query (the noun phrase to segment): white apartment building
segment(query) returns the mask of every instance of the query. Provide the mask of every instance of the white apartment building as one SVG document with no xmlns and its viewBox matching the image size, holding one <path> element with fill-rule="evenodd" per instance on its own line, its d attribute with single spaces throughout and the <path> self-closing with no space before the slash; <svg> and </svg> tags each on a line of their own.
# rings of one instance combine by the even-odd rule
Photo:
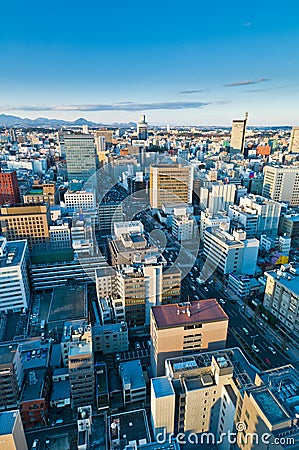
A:
<svg viewBox="0 0 299 450">
<path fill-rule="evenodd" d="M 194 235 L 195 229 L 194 230 L 195 223 L 194 219 L 187 214 L 185 206 L 181 208 L 174 208 L 174 215 L 172 221 L 172 233 L 175 238 L 179 241 L 192 240 Z"/>
<path fill-rule="evenodd" d="M 200 187 L 200 206 L 202 210 L 208 209 L 211 214 L 216 214 L 220 211 L 224 211 L 228 212 L 229 206 L 234 204 L 235 195 L 236 191 L 236 184 L 228 184 L 221 182 L 213 182 L 207 187 Z"/>
<path fill-rule="evenodd" d="M 265 166 L 264 173 L 263 192 L 263 196 L 270 198 L 278 202 L 288 202 L 292 206 L 299 206 L 299 167 L 289 166 Z"/>
<path fill-rule="evenodd" d="M 144 229 L 143 225 L 141 221 L 133 221 L 129 222 L 120 222 L 114 223 L 114 235 L 118 238 L 125 234 L 129 234 L 131 233 L 138 234 L 142 234 L 144 233 Z"/>
<path fill-rule="evenodd" d="M 295 333 L 299 338 L 299 278 L 297 269 L 289 265 L 281 266 L 280 270 L 266 272 L 265 275 L 267 281 L 266 284 L 264 299 L 263 303 L 266 309 L 267 309 L 280 320 L 281 323 L 290 331 Z"/>
<path fill-rule="evenodd" d="M 70 247 L 71 243 L 71 232 L 68 223 L 64 223 L 60 225 L 53 225 L 49 227 L 49 233 L 50 243 L 51 243 L 57 246 L 64 247 Z"/>
<path fill-rule="evenodd" d="M 259 245 L 259 241 L 256 239 L 246 239 L 246 233 L 242 230 L 236 230 L 231 234 L 215 228 L 206 228 L 204 235 L 204 255 L 206 259 L 206 265 L 209 265 L 211 272 L 215 270 L 222 275 L 227 275 L 230 273 L 253 275 L 255 274 Z"/>
<path fill-rule="evenodd" d="M 223 230 L 224 231 L 229 231 L 230 227 L 230 219 L 225 211 L 220 211 L 214 214 L 212 214 L 208 209 L 206 210 L 201 212 L 200 223 L 200 236 L 202 241 L 204 237 L 204 235 L 205 229 L 210 228 L 219 228 Z"/>
<path fill-rule="evenodd" d="M 28 245 L 26 240 L 14 241 L 7 242 L 6 238 L 0 236 L 0 312 L 6 313 L 22 311 L 23 308 L 27 309 L 30 301 L 30 290 L 27 270 L 29 261 Z"/>
<path fill-rule="evenodd" d="M 86 190 L 82 190 L 74 191 L 68 190 L 64 195 L 64 201 L 66 210 L 71 212 L 75 210 L 82 209 L 82 211 L 94 210 L 96 207 L 96 203 L 95 192 L 91 189 Z"/>
</svg>

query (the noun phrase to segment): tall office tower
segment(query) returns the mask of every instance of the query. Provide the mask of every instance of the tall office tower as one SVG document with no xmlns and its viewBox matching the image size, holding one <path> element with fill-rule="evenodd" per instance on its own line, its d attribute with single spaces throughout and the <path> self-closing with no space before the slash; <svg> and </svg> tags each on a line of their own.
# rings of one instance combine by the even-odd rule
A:
<svg viewBox="0 0 299 450">
<path fill-rule="evenodd" d="M 113 233 L 114 223 L 123 222 L 123 205 L 120 203 L 109 202 L 105 203 L 100 203 L 98 210 L 98 222 L 101 233 L 105 232 L 109 235 Z"/>
<path fill-rule="evenodd" d="M 27 309 L 30 301 L 30 292 L 28 276 L 28 271 L 27 273 L 29 258 L 27 240 L 7 242 L 6 238 L 0 237 L 0 312 L 9 313 L 20 312 L 23 308 Z"/>
<path fill-rule="evenodd" d="M 182 356 L 187 353 L 192 353 L 210 349 L 213 350 L 225 348 L 227 335 L 228 323 L 228 317 L 215 299 L 210 299 L 197 302 L 155 306 L 151 310 L 150 324 L 151 344 L 151 365 L 154 376 L 159 376 L 164 375 L 164 370 L 165 360 L 169 358 Z"/>
<path fill-rule="evenodd" d="M 148 136 L 148 122 L 147 124 L 145 115 L 141 115 L 140 118 L 140 120 L 137 124 L 137 131 L 138 139 L 141 140 L 147 140 Z"/>
<path fill-rule="evenodd" d="M 248 117 L 248 113 L 245 114 L 245 119 L 241 120 L 233 120 L 232 127 L 230 146 L 233 150 L 238 151 L 244 153 L 245 141 L 246 126 Z"/>
<path fill-rule="evenodd" d="M 95 400 L 95 376 L 92 343 L 91 330 L 89 326 L 89 332 L 84 334 L 84 340 L 80 340 L 71 344 L 69 348 L 68 361 L 69 377 L 71 388 L 71 403 L 73 408 L 76 408 L 80 406 L 93 405 Z"/>
<path fill-rule="evenodd" d="M 21 202 L 19 188 L 18 184 L 17 175 L 15 171 L 3 172 L 0 167 L 0 206 L 7 204 L 18 204 Z"/>
<path fill-rule="evenodd" d="M 299 206 L 299 167 L 287 166 L 266 166 L 264 170 L 263 195 L 264 196 L 278 202 L 288 202 L 290 206 Z"/>
<path fill-rule="evenodd" d="M 290 138 L 289 148 L 289 152 L 294 153 L 299 153 L 299 127 L 293 127 L 292 130 Z"/>
<path fill-rule="evenodd" d="M 72 135 L 65 135 L 64 139 L 66 155 L 67 170 L 68 180 L 77 179 L 87 181 L 90 177 L 96 173 L 97 163 L 96 152 L 94 138 L 92 135 L 82 134 L 74 134 Z"/>
<path fill-rule="evenodd" d="M 13 206 L 0 208 L 0 223 L 3 235 L 9 241 L 14 240 L 27 239 L 29 248 L 32 249 L 33 245 L 49 242 L 49 208 L 47 204 L 43 204 L 39 205 L 33 205 L 27 206 L 27 205 L 16 207 Z"/>
<path fill-rule="evenodd" d="M 177 164 L 159 164 L 150 166 L 150 205 L 152 208 L 161 209 L 163 205 L 176 205 L 181 203 L 190 204 L 192 203 L 193 180 L 194 176 L 193 167 L 189 165 Z"/>
<path fill-rule="evenodd" d="M 28 450 L 26 439 L 20 414 L 19 410 L 14 410 L 10 411 L 0 412 L 0 448 L 4 450 Z"/>
<path fill-rule="evenodd" d="M 18 401 L 22 386 L 24 377 L 24 373 L 18 344 L 9 344 L 0 344 L 0 410 L 9 409 L 18 407 Z"/>
</svg>

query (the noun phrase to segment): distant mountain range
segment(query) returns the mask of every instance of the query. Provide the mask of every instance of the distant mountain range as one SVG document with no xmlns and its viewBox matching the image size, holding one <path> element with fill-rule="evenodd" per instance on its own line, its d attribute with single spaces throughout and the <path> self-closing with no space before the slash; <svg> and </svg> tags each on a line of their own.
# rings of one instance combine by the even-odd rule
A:
<svg viewBox="0 0 299 450">
<path fill-rule="evenodd" d="M 24 127 L 51 127 L 57 128 L 64 126 L 79 126 L 86 125 L 92 127 L 108 126 L 107 124 L 91 122 L 83 118 L 79 118 L 74 121 L 67 121 L 59 119 L 51 119 L 40 117 L 35 119 L 23 118 L 17 116 L 2 114 L 0 114 L 0 126 L 11 127 L 19 126 Z M 110 124 L 110 126 L 117 127 L 122 127 L 124 128 L 136 126 L 136 123 L 132 122 L 127 123 L 116 123 Z"/>
<path fill-rule="evenodd" d="M 79 126 L 86 125 L 90 127 L 95 127 L 108 126 L 116 128 L 125 128 L 136 127 L 136 122 L 122 123 L 118 123 L 106 124 L 89 121 L 84 118 L 79 118 L 74 121 L 69 121 L 58 119 L 51 119 L 40 117 L 35 119 L 23 118 L 17 116 L 2 114 L 0 114 L 0 127 L 18 127 L 16 126 L 25 127 L 32 127 L 59 128 L 64 126 L 68 127 L 73 126 Z M 283 126 L 268 126 L 249 126 L 248 129 L 273 130 L 288 130 L 292 128 L 291 126 L 281 125 Z M 226 126 L 207 126 L 189 125 L 192 126 L 203 129 L 211 130 L 216 129 L 229 129 L 232 127 Z M 180 128 L 179 124 L 178 126 L 172 128 Z M 186 126 L 181 127 L 186 129 Z"/>
</svg>

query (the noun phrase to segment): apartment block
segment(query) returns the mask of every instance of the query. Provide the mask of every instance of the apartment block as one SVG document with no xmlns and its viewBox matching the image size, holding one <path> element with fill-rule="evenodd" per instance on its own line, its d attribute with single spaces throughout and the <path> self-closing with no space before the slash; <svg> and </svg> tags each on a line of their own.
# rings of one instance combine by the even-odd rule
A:
<svg viewBox="0 0 299 450">
<path fill-rule="evenodd" d="M 291 133 L 289 147 L 288 151 L 291 153 L 299 153 L 299 127 L 297 126 L 298 127 L 293 127 Z"/>
<path fill-rule="evenodd" d="M 111 202 L 101 203 L 98 209 L 98 222 L 101 233 L 106 232 L 111 235 L 113 232 L 114 223 L 123 222 L 123 205 Z"/>
<path fill-rule="evenodd" d="M 208 276 L 211 276 L 215 270 L 223 276 L 227 275 L 231 273 L 251 275 L 255 275 L 259 245 L 259 241 L 256 239 L 246 239 L 246 233 L 242 230 L 236 230 L 231 234 L 215 228 L 206 228 L 204 235 L 204 255 L 206 259 L 205 267 L 208 272 Z"/>
<path fill-rule="evenodd" d="M 192 436 L 192 443 L 197 441 L 198 445 L 215 445 L 222 450 L 232 449 L 229 436 L 235 436 L 234 448 L 245 450 L 259 449 L 267 450 L 274 445 L 280 450 L 297 447 L 299 442 L 299 434 L 297 419 L 299 407 L 298 388 L 298 372 L 291 364 L 262 372 L 257 372 L 238 348 L 168 359 L 166 363 L 166 376 L 151 379 L 151 420 L 156 439 L 167 438 L 172 434 L 184 433 L 185 440 Z"/>
<path fill-rule="evenodd" d="M 144 377 L 140 360 L 133 360 L 131 361 L 124 362 L 119 365 L 119 372 L 121 380 L 122 386 L 124 406 L 125 405 L 146 401 L 146 385 Z"/>
<path fill-rule="evenodd" d="M 18 401 L 22 386 L 24 377 L 24 371 L 22 365 L 21 356 L 18 344 L 1 344 L 0 349 L 0 410 L 11 409 L 18 407 Z"/>
<path fill-rule="evenodd" d="M 19 410 L 11 410 L 13 411 L 0 412 L 0 448 L 4 450 L 28 450 L 26 439 L 20 414 Z"/>
<path fill-rule="evenodd" d="M 263 303 L 266 309 L 270 311 L 285 327 L 288 330 L 299 336 L 299 282 L 298 269 L 289 265 L 286 265 L 277 270 L 273 271 L 265 272 L 265 276 L 267 281 L 266 284 L 265 293 Z"/>
<path fill-rule="evenodd" d="M 68 359 L 69 376 L 71 387 L 71 404 L 74 409 L 80 406 L 93 405 L 95 401 L 95 373 L 93 356 L 92 339 L 86 339 L 71 344 L 69 348 Z"/>
<path fill-rule="evenodd" d="M 152 307 L 151 312 L 150 330 L 151 338 L 151 366 L 154 376 L 160 376 L 164 374 L 165 366 L 165 359 L 177 356 L 182 356 L 186 354 L 198 351 L 214 350 L 224 348 L 226 343 L 228 324 L 228 317 L 215 299 L 209 299 L 196 302 L 164 305 Z"/>
<path fill-rule="evenodd" d="M 7 242 L 6 238 L 0 237 L 0 312 L 8 313 L 21 311 L 25 308 L 27 311 L 30 299 L 30 291 L 28 274 L 29 256 L 27 240 Z"/>
<path fill-rule="evenodd" d="M 264 171 L 263 196 L 270 198 L 278 202 L 287 202 L 291 206 L 299 206 L 299 167 L 289 166 L 265 166 Z"/>
<path fill-rule="evenodd" d="M 110 354 L 124 352 L 128 350 L 129 346 L 128 333 L 128 329 L 127 325 L 124 321 L 123 323 L 108 324 L 104 325 L 95 324 L 92 328 L 92 332 L 93 348 L 95 352 L 101 352 L 104 354 Z"/>
</svg>

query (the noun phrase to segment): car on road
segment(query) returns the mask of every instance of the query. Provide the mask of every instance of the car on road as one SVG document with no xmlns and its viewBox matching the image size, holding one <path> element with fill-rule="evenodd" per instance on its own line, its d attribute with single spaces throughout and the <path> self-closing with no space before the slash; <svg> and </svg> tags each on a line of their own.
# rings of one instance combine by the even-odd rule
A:
<svg viewBox="0 0 299 450">
<path fill-rule="evenodd" d="M 48 438 L 45 442 L 45 450 L 51 449 L 50 448 L 50 441 Z"/>
<path fill-rule="evenodd" d="M 141 346 L 139 342 L 136 342 L 135 344 L 135 348 L 136 350 L 140 350 L 141 348 Z"/>
<path fill-rule="evenodd" d="M 56 421 L 52 423 L 52 426 L 59 425 L 63 424 L 64 422 L 64 420 L 62 419 L 57 419 Z"/>
<path fill-rule="evenodd" d="M 206 287 L 204 287 L 204 289 L 207 293 L 208 292 L 208 288 Z"/>
<path fill-rule="evenodd" d="M 273 347 L 269 346 L 268 348 L 271 352 L 274 356 L 276 353 L 277 353 L 275 349 Z"/>
<path fill-rule="evenodd" d="M 260 351 L 256 345 L 252 345 L 252 350 L 256 352 L 257 353 L 261 352 Z"/>
<path fill-rule="evenodd" d="M 226 303 L 224 299 L 220 298 L 219 301 L 220 303 L 224 305 Z"/>
<path fill-rule="evenodd" d="M 244 327 L 242 329 L 245 335 L 248 336 L 249 335 L 249 331 Z"/>
<path fill-rule="evenodd" d="M 39 448 L 39 439 L 35 439 L 33 442 L 32 446 L 31 447 L 32 450 L 35 450 Z"/>
<path fill-rule="evenodd" d="M 115 357 L 116 359 L 116 361 L 120 361 L 121 357 L 119 353 L 117 353 Z"/>
<path fill-rule="evenodd" d="M 269 367 L 271 365 L 271 361 L 267 358 L 265 358 L 264 361 Z"/>
</svg>

